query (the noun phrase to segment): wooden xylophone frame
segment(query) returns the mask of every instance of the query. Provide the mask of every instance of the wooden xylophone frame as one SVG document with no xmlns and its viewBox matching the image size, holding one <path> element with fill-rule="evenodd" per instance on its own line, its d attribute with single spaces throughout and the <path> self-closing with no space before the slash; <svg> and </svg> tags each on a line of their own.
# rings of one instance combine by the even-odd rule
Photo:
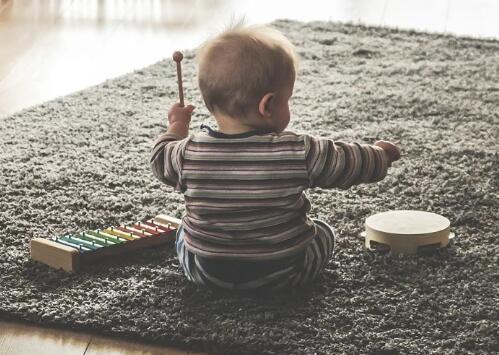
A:
<svg viewBox="0 0 499 355">
<path fill-rule="evenodd" d="M 45 264 L 51 267 L 69 272 L 75 272 L 88 265 L 92 264 L 101 259 L 153 246 L 161 245 L 175 241 L 176 232 L 181 222 L 179 219 L 162 214 L 148 220 L 127 225 L 82 232 L 76 234 L 48 239 L 42 238 L 31 239 L 30 248 L 31 259 Z"/>
</svg>

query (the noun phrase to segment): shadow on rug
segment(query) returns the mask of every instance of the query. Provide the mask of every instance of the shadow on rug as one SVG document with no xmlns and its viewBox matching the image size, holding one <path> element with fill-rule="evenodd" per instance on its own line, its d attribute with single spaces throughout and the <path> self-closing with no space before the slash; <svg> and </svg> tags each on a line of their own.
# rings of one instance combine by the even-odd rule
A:
<svg viewBox="0 0 499 355">
<path fill-rule="evenodd" d="M 372 143 L 377 139 L 400 140 L 405 156 L 391 168 L 388 177 L 379 184 L 357 186 L 347 191 L 314 189 L 308 192 L 313 204 L 312 217 L 322 219 L 335 226 L 339 235 L 335 257 L 316 286 L 298 293 L 264 298 L 215 295 L 187 283 L 171 248 L 144 251 L 110 263 L 98 264 L 78 274 L 67 274 L 30 261 L 28 247 L 31 237 L 45 237 L 139 220 L 162 213 L 182 217 L 184 199 L 154 179 L 148 165 L 149 149 L 166 121 L 167 108 L 177 98 L 174 62 L 167 60 L 97 86 L 0 119 L 0 318 L 21 320 L 122 336 L 217 353 L 318 353 L 388 353 L 397 354 L 486 353 L 498 350 L 497 269 L 498 262 L 497 231 L 497 124 L 499 120 L 499 42 L 321 22 L 307 23 L 280 21 L 275 23 L 296 45 L 302 59 L 292 102 L 292 122 L 289 129 L 341 140 Z M 358 236 L 368 215 L 392 209 L 415 209 L 432 211 L 448 217 L 457 236 L 453 245 L 430 256 L 390 257 L 366 252 Z M 187 53 L 183 63 L 186 98 L 197 106 L 192 128 L 197 129 L 202 122 L 213 124 L 196 88 L 195 67 L 192 53 Z"/>
</svg>

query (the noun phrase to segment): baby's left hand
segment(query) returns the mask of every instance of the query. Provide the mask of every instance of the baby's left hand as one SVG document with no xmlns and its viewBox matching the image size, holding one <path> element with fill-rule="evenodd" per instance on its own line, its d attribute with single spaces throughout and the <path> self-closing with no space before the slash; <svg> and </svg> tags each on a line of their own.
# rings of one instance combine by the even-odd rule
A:
<svg viewBox="0 0 499 355">
<path fill-rule="evenodd" d="M 374 143 L 375 146 L 378 146 L 384 150 L 388 156 L 390 160 L 389 166 L 391 166 L 391 163 L 400 159 L 401 155 L 401 151 L 399 147 L 398 147 L 394 144 L 388 141 L 380 140 Z"/>
</svg>

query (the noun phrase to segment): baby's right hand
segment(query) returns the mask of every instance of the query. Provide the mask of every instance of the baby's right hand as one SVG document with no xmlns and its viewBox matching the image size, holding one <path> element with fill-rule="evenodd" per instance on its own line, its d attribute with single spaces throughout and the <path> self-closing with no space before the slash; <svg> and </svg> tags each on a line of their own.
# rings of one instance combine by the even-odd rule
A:
<svg viewBox="0 0 499 355">
<path fill-rule="evenodd" d="M 374 143 L 374 145 L 379 147 L 383 149 L 387 154 L 390 160 L 390 162 L 389 167 L 391 164 L 391 162 L 399 160 L 401 156 L 401 152 L 399 148 L 395 145 L 389 141 L 379 140 Z"/>
<path fill-rule="evenodd" d="M 188 105 L 184 107 L 179 104 L 181 103 L 175 103 L 170 109 L 168 113 L 168 120 L 170 125 L 172 125 L 176 123 L 179 123 L 184 125 L 188 127 L 190 122 L 192 113 L 194 109 L 194 105 Z"/>
</svg>

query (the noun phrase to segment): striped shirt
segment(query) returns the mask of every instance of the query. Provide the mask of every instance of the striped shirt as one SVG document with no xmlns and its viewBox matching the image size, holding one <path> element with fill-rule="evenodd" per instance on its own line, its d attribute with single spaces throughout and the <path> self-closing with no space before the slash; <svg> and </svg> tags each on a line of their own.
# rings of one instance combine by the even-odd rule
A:
<svg viewBox="0 0 499 355">
<path fill-rule="evenodd" d="M 303 252 L 317 233 L 315 225 L 307 215 L 311 207 L 304 190 L 315 187 L 347 189 L 355 184 L 381 181 L 386 175 L 389 162 L 385 152 L 378 146 L 355 143 L 347 143 L 290 132 L 279 133 L 255 131 L 238 134 L 224 134 L 203 125 L 209 131 L 190 135 L 185 139 L 166 132 L 158 137 L 153 146 L 150 162 L 153 173 L 161 181 L 184 194 L 186 211 L 183 221 L 186 249 L 202 257 L 253 261 L 282 259 Z"/>
</svg>

